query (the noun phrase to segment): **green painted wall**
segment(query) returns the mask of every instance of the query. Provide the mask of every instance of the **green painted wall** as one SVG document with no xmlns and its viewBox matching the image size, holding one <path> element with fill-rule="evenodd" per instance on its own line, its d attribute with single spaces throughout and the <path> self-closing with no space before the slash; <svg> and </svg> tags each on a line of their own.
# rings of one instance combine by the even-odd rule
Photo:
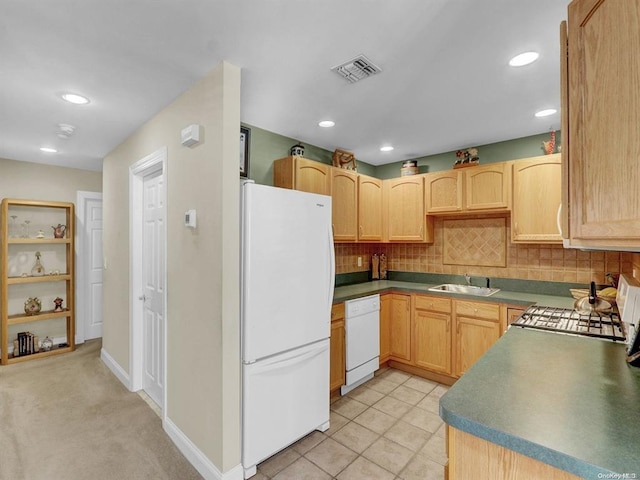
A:
<svg viewBox="0 0 640 480">
<path fill-rule="evenodd" d="M 249 125 L 242 125 L 250 129 L 249 178 L 260 184 L 273 185 L 273 172 L 272 165 L 274 160 L 287 156 L 291 147 L 299 142 L 298 140 Z M 542 141 L 549 140 L 549 132 L 537 135 L 490 144 L 477 147 L 480 164 L 485 164 L 543 155 Z M 450 170 L 457 159 L 454 151 L 416 158 L 421 173 Z M 380 166 L 373 166 L 361 161 L 357 161 L 357 172 L 382 179 L 399 177 L 402 161 Z M 332 152 L 306 143 L 301 141 L 305 148 L 305 158 L 332 165 Z M 560 146 L 561 138 L 560 131 L 556 131 L 556 144 Z"/>
<path fill-rule="evenodd" d="M 531 136 L 476 147 L 481 165 L 543 155 L 544 153 L 542 142 L 550 139 L 549 132 Z M 417 160 L 420 173 L 426 173 L 453 169 L 452 168 L 457 158 L 454 151 L 412 159 Z M 400 177 L 400 171 L 403 161 L 375 167 L 374 176 L 381 179 Z M 561 145 L 561 136 L 559 131 L 556 131 L 556 145 Z"/>
<path fill-rule="evenodd" d="M 299 142 L 298 140 L 287 137 L 256 127 L 246 124 L 241 124 L 250 129 L 249 162 L 249 178 L 260 184 L 273 185 L 273 170 L 272 165 L 274 160 L 288 156 L 291 147 Z M 332 165 L 332 152 L 301 141 L 305 148 L 305 158 Z M 374 166 L 361 162 L 357 162 L 358 172 L 372 176 L 376 176 Z"/>
</svg>

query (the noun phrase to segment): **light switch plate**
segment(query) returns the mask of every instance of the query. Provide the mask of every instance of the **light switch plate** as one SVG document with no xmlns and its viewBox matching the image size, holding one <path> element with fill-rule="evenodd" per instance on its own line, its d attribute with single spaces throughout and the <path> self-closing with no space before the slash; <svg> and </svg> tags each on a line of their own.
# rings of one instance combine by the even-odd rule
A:
<svg viewBox="0 0 640 480">
<path fill-rule="evenodd" d="M 192 209 L 185 212 L 185 216 L 184 223 L 186 227 L 192 228 L 196 228 L 196 209 Z"/>
</svg>

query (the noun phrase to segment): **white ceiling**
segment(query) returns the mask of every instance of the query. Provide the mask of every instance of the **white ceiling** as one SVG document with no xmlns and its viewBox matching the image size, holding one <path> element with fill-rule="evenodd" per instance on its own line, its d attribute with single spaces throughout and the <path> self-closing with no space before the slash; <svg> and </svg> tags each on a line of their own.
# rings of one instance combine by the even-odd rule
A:
<svg viewBox="0 0 640 480">
<path fill-rule="evenodd" d="M 331 150 L 339 148 L 355 152 L 356 159 L 376 165 L 560 129 L 559 114 L 540 119 L 532 115 L 541 108 L 559 108 L 559 22 L 566 18 L 567 0 L 91 0 L 24 1 L 2 0 L 0 7 L 0 157 L 101 171 L 101 159 L 146 121 L 224 59 L 242 68 L 242 122 Z M 329 69 L 362 53 L 383 69 L 380 74 L 351 85 Z M 539 61 L 516 70 L 506 64 L 511 56 L 530 49 L 540 52 Z M 91 104 L 77 107 L 61 100 L 59 95 L 67 90 L 90 97 Z M 76 131 L 68 140 L 56 137 L 58 123 L 74 124 Z M 336 121 L 334 129 L 323 129 L 316 125 L 322 118 Z M 60 150 L 58 154 L 43 154 L 38 148 L 47 144 Z M 396 150 L 383 154 L 378 148 L 389 142 Z"/>
</svg>

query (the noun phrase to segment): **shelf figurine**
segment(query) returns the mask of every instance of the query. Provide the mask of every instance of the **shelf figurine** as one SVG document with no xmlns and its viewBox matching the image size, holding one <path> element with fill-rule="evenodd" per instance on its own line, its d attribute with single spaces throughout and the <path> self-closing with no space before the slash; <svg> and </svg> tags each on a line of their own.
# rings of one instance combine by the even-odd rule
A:
<svg viewBox="0 0 640 480">
<path fill-rule="evenodd" d="M 45 274 L 45 270 L 40 260 L 41 254 L 39 251 L 35 251 L 36 260 L 32 269 L 31 270 L 31 275 L 34 276 L 42 276 Z"/>
<path fill-rule="evenodd" d="M 31 297 L 25 301 L 24 308 L 26 315 L 35 315 L 41 312 L 41 301 L 36 297 Z"/>
<path fill-rule="evenodd" d="M 64 311 L 63 306 L 62 308 L 63 299 L 59 297 L 58 297 L 53 300 L 55 306 L 54 308 L 54 312 L 60 312 Z"/>
<path fill-rule="evenodd" d="M 64 238 L 65 234 L 66 226 L 59 223 L 56 227 L 52 226 L 51 228 L 53 229 L 54 233 L 54 238 Z"/>
</svg>

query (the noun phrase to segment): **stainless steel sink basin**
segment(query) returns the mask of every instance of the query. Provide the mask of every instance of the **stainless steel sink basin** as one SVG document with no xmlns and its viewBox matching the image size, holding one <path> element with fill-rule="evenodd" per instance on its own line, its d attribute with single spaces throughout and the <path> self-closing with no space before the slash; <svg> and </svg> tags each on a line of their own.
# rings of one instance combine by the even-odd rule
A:
<svg viewBox="0 0 640 480">
<path fill-rule="evenodd" d="M 429 291 L 442 292 L 460 294 L 473 295 L 478 296 L 482 296 L 486 297 L 494 294 L 500 290 L 496 288 L 490 288 L 474 286 L 451 284 L 444 284 L 428 288 Z"/>
</svg>

